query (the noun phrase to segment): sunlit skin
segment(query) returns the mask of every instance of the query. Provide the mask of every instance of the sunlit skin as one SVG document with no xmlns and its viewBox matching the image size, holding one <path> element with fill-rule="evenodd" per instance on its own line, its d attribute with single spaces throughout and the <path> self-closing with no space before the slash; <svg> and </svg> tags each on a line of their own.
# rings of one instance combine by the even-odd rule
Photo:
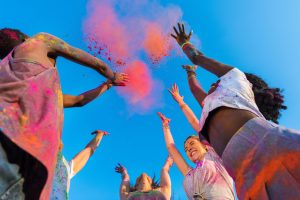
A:
<svg viewBox="0 0 300 200">
<path fill-rule="evenodd" d="M 153 188 L 152 181 L 153 183 L 153 181 L 150 176 L 145 173 L 143 173 L 137 178 L 134 186 L 135 190 L 134 192 L 130 192 L 130 179 L 127 171 L 125 167 L 120 164 L 118 164 L 115 168 L 116 172 L 121 174 L 122 176 L 122 181 L 120 187 L 120 199 L 123 200 L 127 200 L 130 196 L 135 194 L 137 192 L 142 192 L 159 191 L 166 199 L 170 199 L 171 197 L 171 181 L 169 173 L 170 168 L 173 164 L 173 160 L 169 155 L 164 165 L 161 170 L 160 177 L 160 184 L 158 188 Z"/>
<path fill-rule="evenodd" d="M 166 117 L 161 113 L 159 112 L 157 113 L 160 118 L 162 122 L 165 141 L 167 149 L 170 155 L 173 159 L 176 165 L 184 177 L 190 170 L 189 166 L 175 145 L 175 143 L 172 135 L 170 129 L 169 125 L 171 120 Z M 192 137 L 187 140 L 184 145 L 184 147 L 186 154 L 191 161 L 196 164 L 197 162 L 202 161 L 207 151 L 206 146 L 200 142 L 200 140 L 196 137 Z"/>
<path fill-rule="evenodd" d="M 118 84 L 125 85 L 126 82 L 128 82 L 128 75 L 124 73 L 114 73 L 104 62 L 97 58 L 77 48 L 71 46 L 62 40 L 52 35 L 45 33 L 39 33 L 39 34 L 29 37 L 19 46 L 15 49 L 14 56 L 16 58 L 25 58 L 36 61 L 46 66 L 55 66 L 57 56 L 60 56 L 82 65 L 89 67 L 95 70 L 101 74 L 114 82 L 117 86 Z"/>
<path fill-rule="evenodd" d="M 204 157 L 207 152 L 206 146 L 202 144 L 199 140 L 194 137 L 191 137 L 186 141 L 184 145 L 184 149 L 188 158 L 194 163 L 196 163 L 203 160 Z"/>
<path fill-rule="evenodd" d="M 152 185 L 151 187 L 152 181 L 152 180 L 146 173 L 142 173 L 136 180 L 135 187 L 137 191 L 144 192 L 152 190 Z"/>
<path fill-rule="evenodd" d="M 210 122 L 207 127 L 207 131 L 210 139 L 210 143 L 214 148 L 220 157 L 221 156 L 226 146 L 231 138 L 245 123 L 251 119 L 257 116 L 249 111 L 224 107 L 219 107 L 214 113 L 211 117 Z M 199 51 L 196 57 L 190 57 L 191 61 L 196 65 L 200 66 L 216 75 L 216 76 L 221 77 L 233 68 L 233 67 L 218 62 L 205 56 Z M 205 97 L 215 91 L 217 85 L 212 85 L 212 87 L 207 94 L 203 89 L 195 76 L 191 76 L 188 81 L 190 89 L 200 106 L 202 106 L 202 103 Z M 174 27 L 174 31 L 175 33 L 171 36 L 175 38 L 179 45 L 183 45 L 189 41 L 192 35 L 192 31 L 187 35 L 183 24 L 178 23 L 178 28 Z M 189 50 L 189 43 L 183 47 Z"/>
<path fill-rule="evenodd" d="M 99 145 L 103 137 L 109 135 L 107 132 L 99 130 L 97 130 L 91 133 L 91 134 L 96 136 L 86 145 L 86 146 L 83 150 L 79 152 L 72 158 L 73 164 L 73 170 L 74 174 L 78 173 L 87 163 L 90 158 L 93 154 L 96 149 Z M 63 144 L 61 141 L 59 148 L 61 151 L 63 148 Z"/>
</svg>

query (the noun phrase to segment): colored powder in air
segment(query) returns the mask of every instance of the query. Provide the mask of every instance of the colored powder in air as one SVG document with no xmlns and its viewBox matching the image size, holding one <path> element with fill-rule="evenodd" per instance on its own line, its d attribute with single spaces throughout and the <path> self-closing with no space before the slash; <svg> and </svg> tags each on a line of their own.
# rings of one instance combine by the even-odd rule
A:
<svg viewBox="0 0 300 200">
<path fill-rule="evenodd" d="M 162 95 L 157 93 L 162 93 L 162 90 L 155 90 L 155 94 L 153 94 L 154 88 L 157 81 L 154 80 L 150 72 L 149 67 L 145 62 L 150 60 L 152 64 L 158 65 L 164 58 L 172 55 L 172 51 L 175 46 L 175 41 L 170 36 L 173 27 L 180 19 L 182 15 L 181 9 L 177 6 L 173 5 L 161 5 L 158 1 L 142 0 L 88 0 L 87 12 L 88 14 L 83 26 L 83 30 L 87 40 L 88 48 L 92 54 L 108 62 L 114 67 L 118 67 L 122 66 L 129 75 L 130 79 L 130 83 L 125 87 L 118 89 L 118 93 L 126 100 L 129 106 L 140 107 L 144 110 L 155 107 L 160 103 L 155 99 Z M 147 56 L 146 61 L 143 60 L 143 55 Z"/>
<path fill-rule="evenodd" d="M 174 46 L 171 46 L 171 44 L 169 38 L 163 32 L 163 31 L 159 25 L 160 24 L 154 23 L 148 23 L 146 26 L 145 38 L 143 43 L 145 52 L 151 60 L 153 64 L 158 64 L 164 57 L 168 56 L 170 51 L 171 51 Z"/>
<path fill-rule="evenodd" d="M 124 72 L 128 74 L 130 78 L 130 82 L 126 85 L 126 87 L 121 88 L 118 90 L 121 95 L 126 97 L 128 100 L 130 104 L 135 104 L 139 102 L 139 101 L 143 101 L 146 100 L 147 96 L 149 96 L 152 89 L 152 78 L 149 70 L 147 66 L 144 62 L 138 60 L 130 63 L 128 65 Z"/>
</svg>

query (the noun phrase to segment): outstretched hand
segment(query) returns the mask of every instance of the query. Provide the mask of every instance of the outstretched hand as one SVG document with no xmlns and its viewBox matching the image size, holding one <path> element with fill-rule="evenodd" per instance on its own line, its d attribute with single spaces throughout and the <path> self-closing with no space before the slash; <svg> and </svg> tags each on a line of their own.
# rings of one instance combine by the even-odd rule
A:
<svg viewBox="0 0 300 200">
<path fill-rule="evenodd" d="M 176 35 L 172 34 L 170 35 L 174 38 L 175 38 L 179 45 L 182 46 L 184 43 L 189 42 L 190 39 L 192 35 L 192 31 L 187 35 L 185 32 L 185 28 L 183 23 L 179 23 L 177 24 L 178 26 L 178 31 L 175 26 L 173 27 L 175 34 Z"/>
<path fill-rule="evenodd" d="M 105 136 L 109 135 L 109 133 L 104 131 L 98 130 L 94 131 L 90 134 L 92 135 L 101 136 Z"/>
<path fill-rule="evenodd" d="M 165 163 L 164 167 L 167 167 L 169 169 L 173 164 L 173 158 L 169 155 L 167 158 L 167 159 Z"/>
<path fill-rule="evenodd" d="M 160 118 L 161 118 L 163 125 L 164 126 L 168 126 L 171 120 L 165 117 L 162 113 L 159 112 L 157 113 Z"/>
<path fill-rule="evenodd" d="M 112 80 L 112 84 L 115 86 L 126 86 L 126 84 L 129 80 L 129 78 L 128 74 L 124 73 L 113 72 L 115 73 L 114 80 L 113 82 Z"/>
<path fill-rule="evenodd" d="M 118 164 L 115 168 L 115 172 L 123 174 L 126 170 L 126 168 L 119 163 Z"/>
<path fill-rule="evenodd" d="M 171 88 L 172 89 L 168 89 L 168 90 L 172 96 L 175 101 L 179 104 L 183 104 L 184 103 L 183 98 L 184 100 L 184 97 L 180 95 L 178 85 L 177 87 L 176 83 L 174 83 Z"/>
</svg>

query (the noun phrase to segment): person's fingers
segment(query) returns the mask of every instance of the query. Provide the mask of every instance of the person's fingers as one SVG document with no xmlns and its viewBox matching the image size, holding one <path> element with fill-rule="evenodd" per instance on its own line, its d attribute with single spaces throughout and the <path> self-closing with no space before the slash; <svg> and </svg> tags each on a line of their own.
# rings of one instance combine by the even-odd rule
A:
<svg viewBox="0 0 300 200">
<path fill-rule="evenodd" d="M 182 23 L 182 30 L 184 34 L 185 32 L 185 30 L 184 23 Z"/>
<path fill-rule="evenodd" d="M 182 32 L 181 24 L 179 22 L 177 23 L 178 27 L 179 33 L 183 33 Z"/>
<path fill-rule="evenodd" d="M 171 95 L 173 95 L 173 93 L 169 88 L 168 90 Z"/>
<path fill-rule="evenodd" d="M 173 28 L 177 36 L 179 35 L 179 34 L 175 26 Z"/>
<path fill-rule="evenodd" d="M 171 34 L 172 37 L 177 40 L 178 39 L 177 36 L 176 36 L 173 34 Z"/>
</svg>

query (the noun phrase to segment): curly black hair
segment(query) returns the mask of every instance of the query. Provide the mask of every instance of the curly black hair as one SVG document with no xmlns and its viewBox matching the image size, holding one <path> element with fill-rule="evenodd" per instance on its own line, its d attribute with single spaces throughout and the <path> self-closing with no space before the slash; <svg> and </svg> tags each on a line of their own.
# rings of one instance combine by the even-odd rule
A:
<svg viewBox="0 0 300 200">
<path fill-rule="evenodd" d="M 252 89 L 254 93 L 255 97 L 255 101 L 260 111 L 264 116 L 267 120 L 270 120 L 278 124 L 278 120 L 281 115 L 281 109 L 286 110 L 287 108 L 288 107 L 284 105 L 284 97 L 282 94 L 282 90 L 278 88 L 270 88 L 266 82 L 264 80 L 257 76 L 253 74 L 247 73 L 245 73 L 246 77 L 248 80 L 252 85 Z"/>
<path fill-rule="evenodd" d="M 13 49 L 15 47 L 25 41 L 25 40 L 28 36 L 20 31 L 21 30 L 6 28 L 4 28 L 0 30 L 0 59 L 2 59 L 10 53 Z"/>
</svg>

